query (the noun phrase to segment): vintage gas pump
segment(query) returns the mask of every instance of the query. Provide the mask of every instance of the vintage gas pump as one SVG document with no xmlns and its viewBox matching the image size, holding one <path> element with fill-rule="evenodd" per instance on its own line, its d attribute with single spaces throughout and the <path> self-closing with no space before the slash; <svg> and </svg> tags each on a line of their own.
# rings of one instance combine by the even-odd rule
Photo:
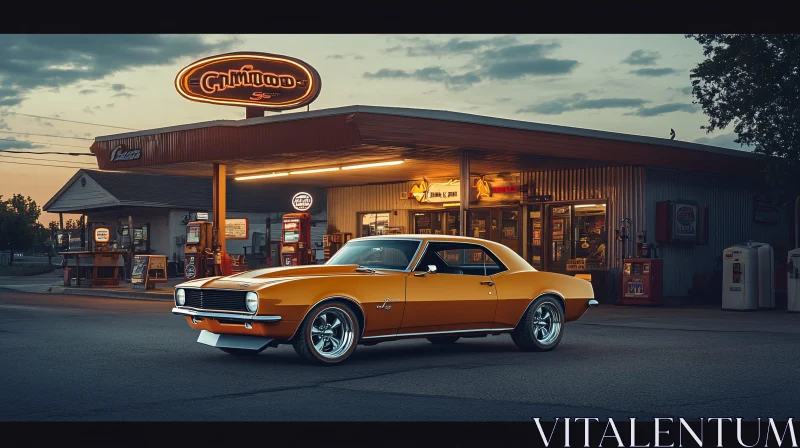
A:
<svg viewBox="0 0 800 448">
<path fill-rule="evenodd" d="M 310 223 L 311 217 L 309 213 L 296 213 L 284 214 L 282 222 L 281 251 L 280 249 L 282 266 L 290 266 L 314 264 L 314 260 L 313 253 L 310 242 Z"/>
<path fill-rule="evenodd" d="M 187 223 L 184 257 L 184 279 L 188 281 L 193 279 L 209 277 L 214 275 L 213 264 L 211 269 L 209 269 L 209 263 L 214 263 L 212 223 L 207 221 L 196 221 Z"/>
</svg>

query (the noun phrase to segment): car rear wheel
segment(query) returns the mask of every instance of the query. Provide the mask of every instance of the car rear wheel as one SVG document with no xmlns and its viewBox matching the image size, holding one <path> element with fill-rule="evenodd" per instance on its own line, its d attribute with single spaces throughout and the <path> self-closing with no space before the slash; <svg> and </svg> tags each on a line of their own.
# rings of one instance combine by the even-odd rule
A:
<svg viewBox="0 0 800 448">
<path fill-rule="evenodd" d="M 550 351 L 558 345 L 563 335 L 564 313 L 562 306 L 554 297 L 544 296 L 539 298 L 529 307 L 518 326 L 512 333 L 512 339 L 517 346 L 524 351 Z"/>
<path fill-rule="evenodd" d="M 220 350 L 226 353 L 236 356 L 251 356 L 256 355 L 260 352 L 253 350 L 242 349 L 230 348 L 222 348 L 221 346 Z"/>
<path fill-rule="evenodd" d="M 436 345 L 446 345 L 454 343 L 461 338 L 457 336 L 444 336 L 442 337 L 437 337 L 427 338 L 427 340 Z"/>
<path fill-rule="evenodd" d="M 292 343 L 295 350 L 302 358 L 314 364 L 323 365 L 331 365 L 338 364 L 344 361 L 355 351 L 360 330 L 357 318 L 346 304 L 336 301 L 319 304 L 308 315 L 301 325 Z"/>
</svg>

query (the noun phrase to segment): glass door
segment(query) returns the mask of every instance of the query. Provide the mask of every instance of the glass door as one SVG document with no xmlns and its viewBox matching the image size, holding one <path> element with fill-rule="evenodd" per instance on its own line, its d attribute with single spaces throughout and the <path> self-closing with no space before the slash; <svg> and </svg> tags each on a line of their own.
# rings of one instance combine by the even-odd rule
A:
<svg viewBox="0 0 800 448">
<path fill-rule="evenodd" d="M 500 209 L 499 212 L 498 234 L 500 243 L 518 252 L 520 251 L 519 244 L 519 209 L 513 208 L 515 209 Z"/>
<path fill-rule="evenodd" d="M 445 213 L 446 224 L 445 222 L 447 236 L 448 235 L 455 236 L 459 236 L 460 226 L 459 211 L 449 211 Z"/>
<path fill-rule="evenodd" d="M 567 269 L 567 263 L 570 258 L 573 247 L 572 228 L 572 205 L 553 205 L 549 204 L 545 206 L 548 212 L 549 218 L 549 228 L 550 244 L 548 248 L 548 266 L 547 270 L 562 273 L 566 273 Z"/>
<path fill-rule="evenodd" d="M 537 270 L 544 270 L 543 262 L 544 258 L 543 253 L 544 249 L 543 240 L 543 230 L 542 207 L 540 204 L 535 204 L 531 206 L 529 214 L 529 227 L 531 234 L 530 234 L 528 255 L 530 264 Z"/>
<path fill-rule="evenodd" d="M 360 236 L 366 236 L 381 235 L 387 233 L 389 221 L 389 212 L 379 212 L 377 213 L 362 213 L 360 216 L 361 226 L 360 231 Z"/>
</svg>

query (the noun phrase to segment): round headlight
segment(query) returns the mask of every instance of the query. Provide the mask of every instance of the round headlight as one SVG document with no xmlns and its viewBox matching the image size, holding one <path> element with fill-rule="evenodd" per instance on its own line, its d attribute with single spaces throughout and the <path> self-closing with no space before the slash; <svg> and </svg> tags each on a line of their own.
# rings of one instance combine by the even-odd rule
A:
<svg viewBox="0 0 800 448">
<path fill-rule="evenodd" d="M 246 305 L 248 310 L 253 313 L 257 311 L 258 307 L 258 294 L 254 292 L 248 292 L 246 296 Z"/>
<path fill-rule="evenodd" d="M 185 303 L 185 291 L 182 289 L 178 289 L 176 292 L 176 302 L 178 306 L 183 306 Z"/>
</svg>

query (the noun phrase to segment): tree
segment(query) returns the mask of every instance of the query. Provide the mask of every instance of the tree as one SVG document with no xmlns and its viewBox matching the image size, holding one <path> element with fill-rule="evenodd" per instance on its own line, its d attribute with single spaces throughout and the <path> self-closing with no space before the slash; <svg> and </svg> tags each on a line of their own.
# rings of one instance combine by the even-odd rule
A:
<svg viewBox="0 0 800 448">
<path fill-rule="evenodd" d="M 14 251 L 20 249 L 30 249 L 36 241 L 41 225 L 37 221 L 42 211 L 31 197 L 24 197 L 20 194 L 15 194 L 9 199 L 3 201 L 0 195 L 0 246 L 11 251 L 10 264 L 13 265 Z"/>
<path fill-rule="evenodd" d="M 59 222 L 55 221 L 51 221 L 48 225 L 48 229 L 52 232 L 56 232 L 56 231 L 60 230 L 60 226 Z"/>
<path fill-rule="evenodd" d="M 686 38 L 693 38 L 702 45 L 705 59 L 691 71 L 693 94 L 709 119 L 709 125 L 702 127 L 709 133 L 733 123 L 738 138 L 734 142 L 755 147 L 755 153 L 760 154 L 765 162 L 765 176 L 776 204 L 785 204 L 800 194 L 800 35 L 690 34 Z"/>
</svg>

